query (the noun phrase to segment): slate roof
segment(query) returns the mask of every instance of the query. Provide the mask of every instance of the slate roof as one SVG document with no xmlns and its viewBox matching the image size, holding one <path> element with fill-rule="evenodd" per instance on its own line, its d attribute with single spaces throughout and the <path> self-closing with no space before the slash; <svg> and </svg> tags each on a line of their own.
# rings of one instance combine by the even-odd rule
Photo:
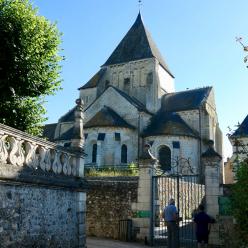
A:
<svg viewBox="0 0 248 248">
<path fill-rule="evenodd" d="M 58 121 L 59 123 L 64 122 L 74 122 L 75 119 L 74 114 L 76 107 L 76 106 L 74 107 L 61 117 L 60 118 Z"/>
<path fill-rule="evenodd" d="M 163 135 L 182 136 L 188 136 L 197 138 L 199 135 L 196 131 L 192 130 L 186 123 L 177 113 L 171 112 L 165 112 L 160 110 L 157 114 L 152 117 L 150 123 L 147 127 L 143 132 L 142 136 L 156 136 Z"/>
<path fill-rule="evenodd" d="M 172 73 L 169 71 L 168 67 L 159 51 L 154 42 L 150 34 L 145 27 L 142 20 L 140 12 L 137 17 L 135 22 L 124 37 L 110 56 L 104 64 L 103 66 L 122 63 L 143 59 L 150 58 L 156 58 L 164 69 L 173 77 Z"/>
<path fill-rule="evenodd" d="M 248 114 L 246 117 L 237 129 L 231 136 L 231 138 L 234 137 L 247 137 L 248 135 Z"/>
<path fill-rule="evenodd" d="M 96 87 L 105 73 L 106 72 L 106 68 L 101 68 L 86 84 L 79 88 L 78 87 L 79 91 L 81 89 L 85 89 L 92 88 Z"/>
<path fill-rule="evenodd" d="M 54 137 L 55 131 L 57 124 L 58 123 L 54 123 L 50 124 L 46 124 L 43 128 L 43 132 L 42 137 L 46 138 L 50 141 L 54 141 Z"/>
<path fill-rule="evenodd" d="M 135 129 L 135 127 L 129 124 L 113 110 L 109 107 L 105 106 L 83 126 L 86 128 L 97 127 L 122 127 L 126 128 Z"/>
<path fill-rule="evenodd" d="M 57 140 L 70 140 L 74 138 L 74 133 L 73 131 L 74 127 L 69 128 L 66 132 L 65 132 L 61 134 L 60 135 L 60 136 L 55 139 Z"/>
<path fill-rule="evenodd" d="M 202 88 L 190 90 L 166 94 L 162 97 L 161 103 L 161 107 L 164 111 L 173 112 L 188 110 L 196 109 L 199 108 L 209 95 L 209 94 L 212 89 L 212 87 L 204 87 L 206 88 Z"/>
</svg>

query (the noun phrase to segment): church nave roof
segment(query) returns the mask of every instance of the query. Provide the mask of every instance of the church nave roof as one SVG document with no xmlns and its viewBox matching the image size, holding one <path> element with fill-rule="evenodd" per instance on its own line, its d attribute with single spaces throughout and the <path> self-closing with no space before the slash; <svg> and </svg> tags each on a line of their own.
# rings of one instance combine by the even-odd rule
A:
<svg viewBox="0 0 248 248">
<path fill-rule="evenodd" d="M 164 111 L 170 112 L 185 111 L 194 109 L 198 109 L 208 97 L 210 92 L 212 89 L 212 87 L 206 87 L 202 88 L 178 92 L 170 93 L 164 95 L 161 100 L 161 109 Z"/>
<path fill-rule="evenodd" d="M 85 128 L 100 127 L 122 127 L 126 128 L 135 129 L 135 127 L 126 122 L 123 118 L 118 115 L 114 110 L 107 106 L 104 106 L 101 110 L 94 115 L 84 126 Z"/>
<path fill-rule="evenodd" d="M 160 110 L 152 117 L 150 123 L 143 132 L 143 136 L 157 136 L 162 135 L 183 136 L 188 136 L 197 138 L 199 135 L 196 131 L 192 130 L 188 125 L 179 115 L 179 114 L 172 112 L 164 112 Z"/>
</svg>

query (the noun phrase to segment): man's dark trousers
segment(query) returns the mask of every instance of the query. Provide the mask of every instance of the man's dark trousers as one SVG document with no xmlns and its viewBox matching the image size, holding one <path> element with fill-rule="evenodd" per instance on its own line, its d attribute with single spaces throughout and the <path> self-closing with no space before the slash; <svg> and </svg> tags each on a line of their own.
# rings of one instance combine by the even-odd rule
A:
<svg viewBox="0 0 248 248">
<path fill-rule="evenodd" d="M 176 248 L 180 247 L 178 245 L 178 224 L 174 221 L 169 221 L 171 222 L 167 222 L 168 239 L 168 248 Z"/>
</svg>

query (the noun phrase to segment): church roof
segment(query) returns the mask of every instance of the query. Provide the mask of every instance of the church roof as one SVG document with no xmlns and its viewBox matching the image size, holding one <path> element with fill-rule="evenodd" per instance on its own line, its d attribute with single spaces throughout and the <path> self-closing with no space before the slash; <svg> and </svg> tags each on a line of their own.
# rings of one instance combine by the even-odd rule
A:
<svg viewBox="0 0 248 248">
<path fill-rule="evenodd" d="M 122 63 L 143 59 L 152 58 L 156 58 L 164 69 L 173 77 L 172 73 L 169 71 L 168 67 L 159 51 L 154 42 L 150 34 L 144 26 L 140 12 L 137 17 L 135 22 L 124 37 L 110 56 L 104 64 L 103 66 Z"/>
<path fill-rule="evenodd" d="M 231 136 L 232 137 L 247 137 L 248 135 L 248 114 L 246 117 L 237 129 Z"/>
<path fill-rule="evenodd" d="M 151 120 L 149 125 L 147 127 L 143 132 L 143 136 L 154 136 L 163 135 L 182 136 L 199 137 L 199 134 L 195 131 L 191 129 L 181 117 L 177 114 L 173 112 L 165 112 L 160 110 L 157 114 L 153 116 Z"/>
<path fill-rule="evenodd" d="M 86 84 L 79 88 L 79 90 L 81 89 L 85 89 L 92 88 L 96 87 L 101 79 L 105 73 L 106 72 L 106 68 L 101 68 Z"/>
<path fill-rule="evenodd" d="M 101 110 L 92 117 L 84 126 L 85 128 L 98 127 L 121 127 L 135 129 L 135 127 L 129 124 L 113 110 L 110 107 L 104 106 Z"/>
<path fill-rule="evenodd" d="M 161 108 L 163 111 L 174 112 L 181 111 L 185 111 L 199 108 L 206 99 L 212 89 L 212 87 L 204 87 L 206 88 L 202 88 L 184 91 L 166 94 L 162 97 Z"/>
<path fill-rule="evenodd" d="M 47 138 L 50 141 L 54 141 L 54 137 L 55 131 L 57 124 L 58 123 L 53 123 L 51 124 L 46 124 L 43 128 L 43 132 L 42 136 L 43 138 Z"/>
<path fill-rule="evenodd" d="M 75 119 L 74 114 L 76 107 L 76 106 L 74 107 L 66 113 L 61 117 L 60 118 L 58 121 L 59 123 L 64 122 L 74 122 Z"/>
<path fill-rule="evenodd" d="M 58 137 L 54 140 L 69 140 L 73 139 L 75 135 L 74 134 L 74 127 L 72 127 L 67 130 L 68 131 L 62 132 L 60 133 L 59 137 Z"/>
</svg>

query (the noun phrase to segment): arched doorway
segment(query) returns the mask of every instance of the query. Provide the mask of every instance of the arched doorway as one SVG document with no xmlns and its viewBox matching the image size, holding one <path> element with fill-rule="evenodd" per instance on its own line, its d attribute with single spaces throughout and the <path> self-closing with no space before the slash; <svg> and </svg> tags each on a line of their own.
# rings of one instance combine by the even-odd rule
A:
<svg viewBox="0 0 248 248">
<path fill-rule="evenodd" d="M 170 171 L 171 169 L 171 151 L 169 147 L 164 145 L 165 146 L 161 146 L 158 153 L 159 157 L 159 162 L 161 166 L 161 169 L 165 171 Z"/>
<path fill-rule="evenodd" d="M 126 145 L 122 145 L 121 150 L 121 163 L 122 163 L 126 164 L 127 162 L 127 146 Z"/>
<path fill-rule="evenodd" d="M 93 144 L 92 151 L 92 163 L 96 163 L 97 153 L 97 144 Z"/>
</svg>

